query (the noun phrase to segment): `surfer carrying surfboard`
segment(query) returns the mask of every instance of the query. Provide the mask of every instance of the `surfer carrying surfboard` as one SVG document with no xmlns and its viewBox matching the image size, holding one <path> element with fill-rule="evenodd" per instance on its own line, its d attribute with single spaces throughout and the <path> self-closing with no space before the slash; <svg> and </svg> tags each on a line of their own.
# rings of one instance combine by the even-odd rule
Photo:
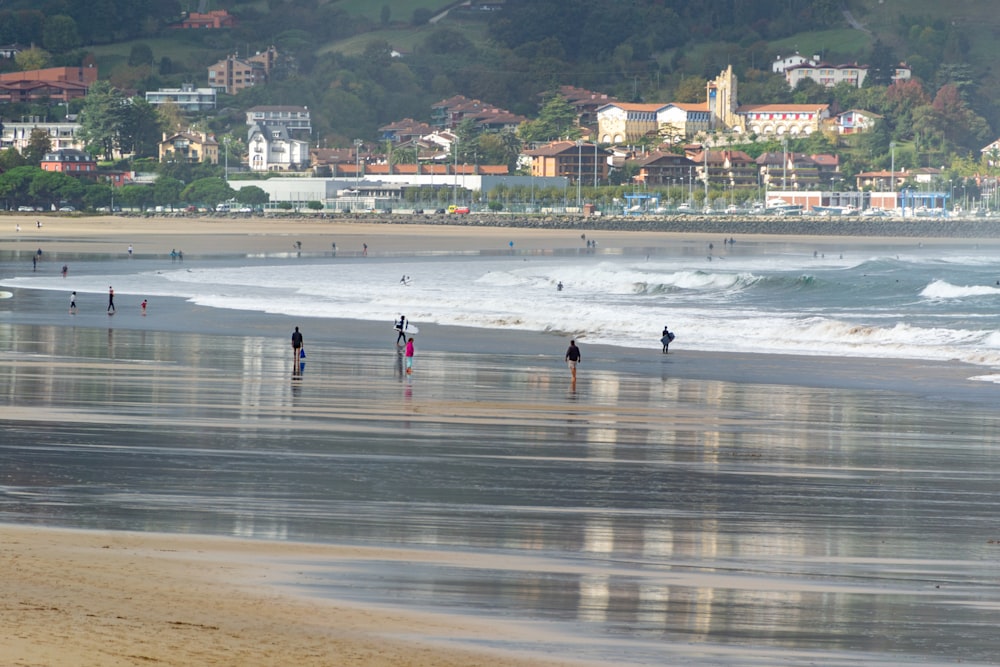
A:
<svg viewBox="0 0 1000 667">
<path fill-rule="evenodd" d="M 668 349 L 670 342 L 674 341 L 675 335 L 669 331 L 666 325 L 663 330 L 661 339 L 660 339 L 662 346 L 662 351 L 664 354 L 668 354 Z"/>
<path fill-rule="evenodd" d="M 406 319 L 404 315 L 400 315 L 399 320 L 395 324 L 395 328 L 398 333 L 396 343 L 399 347 L 401 340 L 404 344 L 406 341 L 406 337 L 405 333 L 406 325 Z"/>
</svg>

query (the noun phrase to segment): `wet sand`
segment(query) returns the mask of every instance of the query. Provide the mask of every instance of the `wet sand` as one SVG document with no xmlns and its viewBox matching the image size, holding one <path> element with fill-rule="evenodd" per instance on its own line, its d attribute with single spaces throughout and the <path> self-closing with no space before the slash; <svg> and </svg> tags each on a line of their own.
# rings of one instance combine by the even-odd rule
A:
<svg viewBox="0 0 1000 667">
<path fill-rule="evenodd" d="M 0 304 L 3 453 L 0 542 L 5 570 L 0 630 L 12 639 L 4 659 L 12 664 L 427 665 L 666 664 L 706 665 L 990 664 L 999 595 L 991 582 L 997 553 L 994 385 L 967 380 L 978 370 L 962 365 L 777 356 L 647 352 L 589 345 L 577 387 L 570 387 L 559 336 L 428 327 L 412 382 L 400 376 L 395 356 L 370 345 L 386 328 L 370 323 L 310 319 L 305 329 L 310 355 L 303 377 L 291 380 L 284 348 L 288 318 L 202 310 L 176 300 L 157 301 L 155 317 L 81 320 L 67 328 L 61 297 L 25 291 Z M 123 255 L 130 242 L 139 254 L 180 246 L 189 255 L 285 251 L 292 238 L 354 252 L 366 241 L 372 252 L 503 247 L 505 230 L 262 224 L 251 229 L 162 220 L 145 235 L 118 221 L 45 221 L 46 253 Z M 572 247 L 580 235 L 518 230 L 517 246 Z M 0 246 L 16 263 L 23 240 L 3 235 Z M 653 234 L 626 241 L 637 246 L 679 242 Z"/>
</svg>

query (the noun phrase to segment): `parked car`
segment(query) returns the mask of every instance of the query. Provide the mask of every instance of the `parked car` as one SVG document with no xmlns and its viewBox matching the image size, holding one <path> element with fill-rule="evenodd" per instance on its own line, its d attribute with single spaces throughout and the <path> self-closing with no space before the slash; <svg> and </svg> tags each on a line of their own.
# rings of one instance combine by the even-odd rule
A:
<svg viewBox="0 0 1000 667">
<path fill-rule="evenodd" d="M 17 208 L 18 213 L 19 212 L 34 212 L 34 207 L 30 206 L 22 205 Z"/>
<path fill-rule="evenodd" d="M 71 206 L 63 206 L 58 209 L 58 211 L 63 212 L 73 212 L 77 209 Z"/>
</svg>

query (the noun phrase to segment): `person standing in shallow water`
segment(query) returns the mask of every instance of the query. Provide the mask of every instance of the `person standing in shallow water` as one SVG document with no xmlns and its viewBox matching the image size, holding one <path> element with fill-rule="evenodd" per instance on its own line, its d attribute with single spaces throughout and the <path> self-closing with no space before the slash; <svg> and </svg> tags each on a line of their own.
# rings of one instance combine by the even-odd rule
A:
<svg viewBox="0 0 1000 667">
<path fill-rule="evenodd" d="M 293 373 L 298 373 L 299 369 L 299 359 L 302 347 L 303 347 L 303 337 L 299 330 L 300 329 L 296 326 L 291 336 L 291 343 L 293 351 Z"/>
<path fill-rule="evenodd" d="M 116 309 L 114 303 L 114 291 L 112 286 L 109 286 L 109 301 L 107 309 L 108 313 L 114 313 Z"/>
<path fill-rule="evenodd" d="M 414 341 L 413 337 L 410 337 L 407 342 L 404 355 L 405 357 L 405 373 L 408 375 L 412 374 L 413 360 L 415 350 L 414 349 Z"/>
<path fill-rule="evenodd" d="M 574 340 L 571 340 L 568 348 L 566 352 L 565 359 L 570 370 L 573 384 L 575 385 L 577 374 L 577 366 L 582 360 L 582 355 Z"/>
</svg>

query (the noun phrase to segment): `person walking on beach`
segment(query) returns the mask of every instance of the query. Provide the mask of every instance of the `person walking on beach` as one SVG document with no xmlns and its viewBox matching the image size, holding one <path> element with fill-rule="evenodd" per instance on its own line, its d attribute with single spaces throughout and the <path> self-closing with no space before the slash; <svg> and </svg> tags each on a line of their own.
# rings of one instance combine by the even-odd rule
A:
<svg viewBox="0 0 1000 667">
<path fill-rule="evenodd" d="M 297 373 L 299 368 L 299 359 L 303 345 L 303 337 L 299 330 L 300 329 L 296 326 L 291 336 L 291 343 L 293 351 L 293 373 Z"/>
<path fill-rule="evenodd" d="M 413 337 L 410 337 L 406 344 L 404 356 L 405 356 L 405 371 L 407 375 L 412 374 L 412 370 L 414 353 L 414 341 Z"/>
<path fill-rule="evenodd" d="M 577 374 L 577 366 L 582 360 L 582 356 L 580 350 L 576 345 L 574 340 L 571 340 L 568 348 L 566 352 L 565 359 L 570 370 L 573 384 L 575 385 Z"/>
<path fill-rule="evenodd" d="M 112 286 L 109 286 L 109 301 L 107 310 L 109 314 L 114 313 L 116 309 L 114 302 L 114 291 Z"/>
<path fill-rule="evenodd" d="M 67 275 L 68 271 L 68 265 L 63 264 L 62 269 L 61 268 L 62 277 L 65 279 Z"/>
<path fill-rule="evenodd" d="M 396 343 L 397 347 L 399 347 L 401 341 L 406 342 L 406 337 L 405 333 L 406 325 L 406 319 L 404 315 L 400 315 L 400 318 L 395 327 L 398 333 Z"/>
<path fill-rule="evenodd" d="M 129 259 L 130 258 L 131 258 L 133 254 L 133 248 L 132 244 L 129 244 L 127 252 L 128 252 Z"/>
<path fill-rule="evenodd" d="M 69 309 L 69 313 L 75 315 L 77 312 L 76 296 L 76 292 L 74 290 L 71 294 L 70 304 Z"/>
<path fill-rule="evenodd" d="M 148 303 L 146 299 L 144 299 L 141 304 L 141 313 L 144 317 L 146 315 L 147 307 L 147 303 Z"/>
</svg>

